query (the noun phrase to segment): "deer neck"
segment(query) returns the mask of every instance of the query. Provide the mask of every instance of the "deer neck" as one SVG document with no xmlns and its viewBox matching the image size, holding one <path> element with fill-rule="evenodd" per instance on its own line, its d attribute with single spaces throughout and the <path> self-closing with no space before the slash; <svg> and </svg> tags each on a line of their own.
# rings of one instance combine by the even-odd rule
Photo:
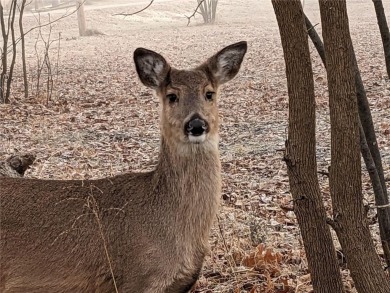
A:
<svg viewBox="0 0 390 293">
<path fill-rule="evenodd" d="M 168 199 L 172 204 L 177 205 L 178 211 L 175 221 L 181 225 L 183 229 L 182 233 L 193 233 L 208 234 L 213 220 L 218 209 L 221 190 L 221 169 L 217 142 L 206 142 L 202 144 L 196 145 L 189 144 L 185 146 L 170 145 L 163 137 L 161 143 L 159 161 L 155 172 L 166 187 Z"/>
<path fill-rule="evenodd" d="M 221 164 L 219 159 L 218 142 L 206 142 L 202 144 L 170 145 L 162 136 L 161 143 L 159 161 L 157 166 L 156 173 L 160 180 L 161 184 L 165 185 L 171 203 L 177 205 L 178 210 L 191 211 L 193 217 L 197 218 L 206 216 L 212 218 L 214 218 L 219 203 L 219 199 L 221 195 Z"/>
<path fill-rule="evenodd" d="M 163 176 L 169 176 L 169 180 L 175 180 L 176 185 L 180 180 L 185 185 L 191 185 L 194 187 L 211 183 L 214 184 L 220 184 L 220 182 L 214 182 L 220 180 L 220 174 L 221 170 L 218 147 L 218 141 L 210 141 L 200 144 L 171 144 L 162 136 L 159 157 L 157 168 L 158 173 Z M 199 188 L 195 188 L 196 191 Z M 180 184 L 175 186 L 180 186 Z"/>
</svg>

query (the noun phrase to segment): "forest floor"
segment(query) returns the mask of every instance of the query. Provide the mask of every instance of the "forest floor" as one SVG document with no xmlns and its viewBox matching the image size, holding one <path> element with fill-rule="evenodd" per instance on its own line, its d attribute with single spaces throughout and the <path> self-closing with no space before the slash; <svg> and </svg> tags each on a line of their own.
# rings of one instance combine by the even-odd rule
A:
<svg viewBox="0 0 390 293">
<path fill-rule="evenodd" d="M 181 1 L 157 1 L 144 12 L 128 17 L 114 16 L 115 13 L 138 11 L 149 1 L 138 1 L 129 6 L 112 7 L 112 1 L 92 1 L 86 8 L 87 27 L 103 33 L 88 37 L 78 37 L 77 19 L 75 13 L 53 24 L 51 35 L 53 42 L 49 51 L 53 75 L 53 92 L 49 99 L 46 94 L 46 70 L 41 73 L 39 94 L 33 86 L 29 99 L 24 99 L 20 66 L 16 68 L 14 87 L 9 105 L 0 105 L 0 159 L 15 153 L 32 153 L 38 158 L 25 176 L 39 178 L 74 179 L 98 178 L 130 171 L 150 170 L 156 163 L 159 144 L 158 100 L 138 81 L 132 59 L 133 52 L 138 46 L 161 52 L 176 68 L 188 68 L 199 64 L 225 46 L 243 40 L 247 40 L 249 48 L 241 70 L 237 77 L 222 89 L 220 101 L 220 147 L 223 172 L 223 199 L 218 219 L 215 223 L 210 241 L 212 252 L 207 258 L 195 292 L 293 292 L 306 293 L 312 290 L 306 258 L 295 215 L 291 210 L 292 202 L 285 165 L 282 160 L 285 141 L 287 137 L 288 101 L 284 62 L 278 27 L 270 1 L 219 1 L 217 22 L 212 25 L 203 25 L 200 14 L 187 25 L 186 15 L 191 15 L 196 5 L 196 1 L 185 0 Z M 348 2 L 350 28 L 359 65 L 371 107 L 387 180 L 390 180 L 390 82 L 386 75 L 382 46 L 372 1 L 355 0 Z M 311 46 L 316 98 L 317 120 L 317 157 L 319 170 L 326 171 L 330 163 L 330 128 L 326 72 L 315 50 Z M 36 42 L 37 33 L 36 29 L 27 36 L 27 60 L 31 84 L 37 84 L 37 55 L 43 60 L 42 41 Z M 317 1 L 307 0 L 304 9 L 320 33 L 320 15 Z M 327 177 L 318 175 L 327 212 L 331 215 L 331 204 Z M 366 204 L 373 204 L 373 196 L 366 172 L 363 167 L 363 189 Z M 348 270 L 340 257 L 340 263 L 347 292 L 356 292 Z M 382 254 L 374 212 L 370 210 L 369 216 L 373 218 L 372 233 L 378 253 Z M 27 13 L 24 21 L 26 28 L 35 26 L 36 18 Z M 56 11 L 51 14 L 52 20 L 61 15 L 64 11 Z M 42 29 L 43 38 L 47 39 L 49 26 Z M 342 256 L 341 248 L 334 235 L 335 245 Z M 48 14 L 42 14 L 41 21 L 45 23 Z M 115 1 L 119 6 L 129 1 Z M 390 8 L 390 1 L 383 1 L 385 6 Z M 56 41 L 61 33 L 61 42 Z"/>
</svg>

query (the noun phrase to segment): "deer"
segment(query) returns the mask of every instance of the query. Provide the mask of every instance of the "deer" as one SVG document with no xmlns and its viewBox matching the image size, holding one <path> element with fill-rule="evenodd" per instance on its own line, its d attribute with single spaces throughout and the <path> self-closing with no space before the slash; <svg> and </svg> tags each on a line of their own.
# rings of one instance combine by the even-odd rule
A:
<svg viewBox="0 0 390 293">
<path fill-rule="evenodd" d="M 0 178 L 0 292 L 46 293 L 77 292 L 182 293 L 189 292 L 194 286 L 200 274 L 204 259 L 210 252 L 209 240 L 211 228 L 219 208 L 221 193 L 221 166 L 218 147 L 219 135 L 218 99 L 221 85 L 231 80 L 237 75 L 247 50 L 247 43 L 242 41 L 224 48 L 193 69 L 180 70 L 171 66 L 162 55 L 144 48 L 137 48 L 133 54 L 136 72 L 143 85 L 150 88 L 159 99 L 160 107 L 160 145 L 156 167 L 151 171 L 126 173 L 106 178 L 90 180 L 52 180 L 20 178 Z"/>
</svg>

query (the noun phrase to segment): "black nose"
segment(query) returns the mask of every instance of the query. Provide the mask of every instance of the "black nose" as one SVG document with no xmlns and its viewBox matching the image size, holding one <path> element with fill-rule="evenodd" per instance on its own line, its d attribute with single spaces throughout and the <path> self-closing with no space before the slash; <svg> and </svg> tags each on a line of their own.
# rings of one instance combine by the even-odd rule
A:
<svg viewBox="0 0 390 293">
<path fill-rule="evenodd" d="M 193 118 L 188 122 L 186 123 L 185 130 L 187 134 L 190 134 L 195 136 L 199 136 L 206 132 L 208 130 L 208 126 L 206 121 L 200 118 Z"/>
</svg>

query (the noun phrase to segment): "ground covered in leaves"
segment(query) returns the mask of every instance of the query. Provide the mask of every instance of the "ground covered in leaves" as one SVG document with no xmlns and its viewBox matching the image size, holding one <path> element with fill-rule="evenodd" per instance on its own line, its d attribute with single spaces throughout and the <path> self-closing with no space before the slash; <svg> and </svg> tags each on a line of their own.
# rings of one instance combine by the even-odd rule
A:
<svg viewBox="0 0 390 293">
<path fill-rule="evenodd" d="M 145 6 L 149 1 L 132 2 L 126 1 L 105 2 L 92 0 L 86 7 L 87 27 L 100 33 L 87 37 L 78 37 L 77 20 L 75 14 L 53 24 L 51 38 L 53 42 L 49 51 L 53 77 L 53 94 L 47 98 L 46 87 L 47 71 L 42 70 L 39 94 L 36 89 L 37 75 L 37 63 L 43 60 L 43 42 L 36 42 L 37 30 L 27 35 L 27 59 L 31 83 L 30 96 L 27 100 L 23 97 L 21 71 L 18 65 L 10 105 L 0 105 L 0 158 L 3 159 L 16 152 L 33 154 L 38 158 L 25 176 L 39 178 L 76 179 L 96 178 L 114 175 L 131 170 L 139 171 L 152 168 L 156 162 L 159 143 L 158 100 L 138 81 L 132 59 L 134 48 L 144 47 L 160 52 L 176 67 L 183 68 L 195 66 L 226 45 L 243 40 L 248 41 L 249 49 L 240 74 L 223 88 L 220 100 L 221 136 L 220 145 L 223 174 L 223 197 L 221 210 L 210 240 L 212 251 L 206 262 L 195 292 L 311 292 L 310 278 L 302 242 L 292 205 L 285 165 L 282 161 L 284 144 L 287 137 L 288 99 L 283 56 L 277 24 L 270 1 L 219 1 L 217 21 L 214 25 L 203 25 L 200 14 L 187 25 L 186 15 L 191 15 L 197 3 L 191 0 L 178 1 L 161 0 L 142 13 L 127 17 L 113 15 L 122 12 L 133 12 Z M 348 1 L 352 38 L 371 107 L 387 179 L 390 175 L 390 81 L 386 78 L 383 51 L 372 2 L 360 0 Z M 326 171 L 330 163 L 330 128 L 325 70 L 315 50 L 311 47 L 316 88 L 318 141 L 317 155 L 319 170 Z M 305 1 L 305 12 L 314 24 L 321 23 L 317 0 Z M 327 177 L 319 175 L 325 204 L 330 216 L 331 206 Z M 341 256 L 340 263 L 348 292 L 356 292 Z M 366 204 L 373 204 L 373 199 L 367 175 L 363 175 Z M 373 218 L 372 230 L 379 254 L 382 253 L 373 209 L 368 215 Z M 24 23 L 26 27 L 33 27 L 37 19 L 27 12 Z M 51 20 L 61 16 L 65 10 L 51 11 Z M 43 37 L 47 39 L 49 26 L 42 29 Z M 41 15 L 42 24 L 49 19 L 45 13 Z M 384 5 L 390 8 L 390 3 L 384 0 Z M 321 32 L 321 24 L 315 28 Z"/>
</svg>

